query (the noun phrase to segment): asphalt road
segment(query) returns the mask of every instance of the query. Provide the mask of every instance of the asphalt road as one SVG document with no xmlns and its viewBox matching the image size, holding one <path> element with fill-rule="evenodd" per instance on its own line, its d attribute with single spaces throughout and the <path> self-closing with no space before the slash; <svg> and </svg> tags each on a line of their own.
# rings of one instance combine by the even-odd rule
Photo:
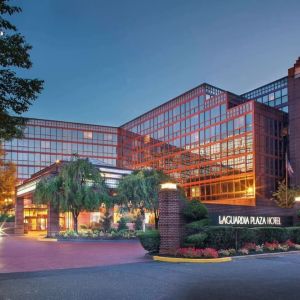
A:
<svg viewBox="0 0 300 300">
<path fill-rule="evenodd" d="M 0 299 L 10 300 L 19 299 L 73 299 L 146 299 L 218 299 L 222 300 L 233 299 L 240 299 L 244 300 L 253 299 L 271 299 L 300 300 L 300 254 L 287 254 L 264 258 L 242 258 L 229 263 L 207 264 L 175 264 L 156 262 L 151 261 L 147 262 L 87 268 L 37 272 L 0 274 Z"/>
</svg>

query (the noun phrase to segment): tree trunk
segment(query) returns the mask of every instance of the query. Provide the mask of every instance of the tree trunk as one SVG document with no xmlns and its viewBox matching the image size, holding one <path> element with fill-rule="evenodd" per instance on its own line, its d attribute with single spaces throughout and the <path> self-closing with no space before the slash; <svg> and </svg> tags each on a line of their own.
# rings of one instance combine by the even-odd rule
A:
<svg viewBox="0 0 300 300">
<path fill-rule="evenodd" d="M 78 233 L 78 217 L 79 213 L 73 212 L 72 211 L 73 219 L 73 228 L 76 233 Z"/>
<path fill-rule="evenodd" d="M 156 209 L 154 212 L 155 220 L 155 229 L 159 230 L 158 229 L 159 215 L 159 213 Z"/>
</svg>

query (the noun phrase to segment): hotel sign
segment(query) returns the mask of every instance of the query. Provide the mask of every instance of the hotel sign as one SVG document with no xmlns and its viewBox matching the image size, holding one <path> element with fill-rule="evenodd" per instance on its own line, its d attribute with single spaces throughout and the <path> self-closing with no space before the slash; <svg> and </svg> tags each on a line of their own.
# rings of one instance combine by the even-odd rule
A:
<svg viewBox="0 0 300 300">
<path fill-rule="evenodd" d="M 225 226 L 239 226 L 258 227 L 267 226 L 269 227 L 274 226 L 272 227 L 288 226 L 292 225 L 293 220 L 293 216 L 262 216 L 256 215 L 258 216 L 250 215 L 221 215 L 214 214 L 210 215 L 212 222 L 214 225 Z"/>
<path fill-rule="evenodd" d="M 219 215 L 218 218 L 218 225 L 240 225 L 267 226 L 282 226 L 281 217 L 275 216 L 241 216 L 223 215 Z"/>
</svg>

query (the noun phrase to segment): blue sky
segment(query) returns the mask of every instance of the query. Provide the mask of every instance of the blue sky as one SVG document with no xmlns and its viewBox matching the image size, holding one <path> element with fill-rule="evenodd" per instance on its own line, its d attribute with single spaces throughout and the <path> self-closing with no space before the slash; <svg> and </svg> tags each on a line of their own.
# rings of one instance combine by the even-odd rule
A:
<svg viewBox="0 0 300 300">
<path fill-rule="evenodd" d="M 242 93 L 286 75 L 289 68 L 300 54 L 300 0 L 218 0 L 105 0 L 38 0 L 12 1 L 22 6 L 24 12 L 11 18 L 33 47 L 31 58 L 35 67 L 25 75 L 45 79 L 45 89 L 25 116 L 32 117 L 118 126 L 197 85 L 206 82 L 236 93 Z"/>
</svg>

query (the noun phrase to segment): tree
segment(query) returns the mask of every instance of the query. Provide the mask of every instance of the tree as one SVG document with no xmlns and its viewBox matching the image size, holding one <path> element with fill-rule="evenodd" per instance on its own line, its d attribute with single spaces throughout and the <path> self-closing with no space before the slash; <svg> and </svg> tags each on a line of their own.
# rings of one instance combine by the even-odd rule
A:
<svg viewBox="0 0 300 300">
<path fill-rule="evenodd" d="M 107 207 L 103 216 L 102 216 L 100 220 L 100 224 L 104 232 L 108 232 L 111 227 L 111 225 L 113 217 L 110 213 L 108 208 Z"/>
<path fill-rule="evenodd" d="M 25 120 L 19 116 L 28 110 L 33 101 L 35 101 L 38 95 L 42 91 L 43 85 L 43 80 L 23 78 L 17 75 L 17 70 L 24 69 L 30 69 L 32 65 L 29 52 L 33 48 L 25 41 L 25 37 L 18 33 L 16 26 L 2 16 L 11 15 L 22 12 L 21 8 L 16 6 L 12 6 L 8 4 L 9 0 L 0 0 L 0 87 L 0 140 L 7 140 L 16 137 L 22 136 L 22 129 L 25 124 Z"/>
<path fill-rule="evenodd" d="M 279 184 L 277 190 L 273 194 L 274 199 L 277 205 L 282 208 L 291 208 L 293 207 L 295 202 L 295 198 L 299 192 L 298 193 L 298 189 L 293 187 L 291 188 L 287 187 L 284 179 L 283 181 L 279 182 Z"/>
<path fill-rule="evenodd" d="M 11 162 L 5 162 L 4 158 L 5 154 L 5 153 L 0 142 L 0 212 L 1 212 L 5 214 L 10 210 L 13 208 L 13 199 L 15 190 L 16 180 L 16 169 L 15 165 Z"/>
<path fill-rule="evenodd" d="M 130 202 L 135 208 L 139 208 L 141 211 L 141 215 L 143 215 L 145 209 L 149 210 L 154 213 L 155 221 L 155 228 L 158 229 L 159 211 L 159 201 L 158 196 L 160 188 L 161 183 L 170 179 L 167 175 L 160 171 L 152 169 L 142 169 L 135 171 L 131 174 L 124 177 L 120 180 L 119 185 L 117 191 L 117 198 L 120 203 Z"/>
<path fill-rule="evenodd" d="M 47 204 L 51 203 L 54 207 L 59 208 L 60 200 L 63 195 L 63 192 L 62 187 L 63 189 L 62 181 L 60 176 L 50 176 L 52 177 L 47 177 L 40 180 L 37 184 L 33 199 L 36 204 Z"/>
<path fill-rule="evenodd" d="M 40 181 L 37 185 L 34 197 L 35 203 L 41 203 L 45 204 L 51 202 L 53 205 L 58 206 L 61 212 L 65 212 L 70 211 L 72 215 L 74 227 L 74 231 L 78 232 L 78 219 L 79 213 L 85 210 L 89 211 L 93 211 L 99 208 L 100 203 L 108 204 L 110 198 L 109 198 L 106 185 L 97 168 L 92 165 L 87 159 L 80 159 L 76 157 L 69 163 L 63 165 L 57 176 L 44 179 Z"/>
</svg>

